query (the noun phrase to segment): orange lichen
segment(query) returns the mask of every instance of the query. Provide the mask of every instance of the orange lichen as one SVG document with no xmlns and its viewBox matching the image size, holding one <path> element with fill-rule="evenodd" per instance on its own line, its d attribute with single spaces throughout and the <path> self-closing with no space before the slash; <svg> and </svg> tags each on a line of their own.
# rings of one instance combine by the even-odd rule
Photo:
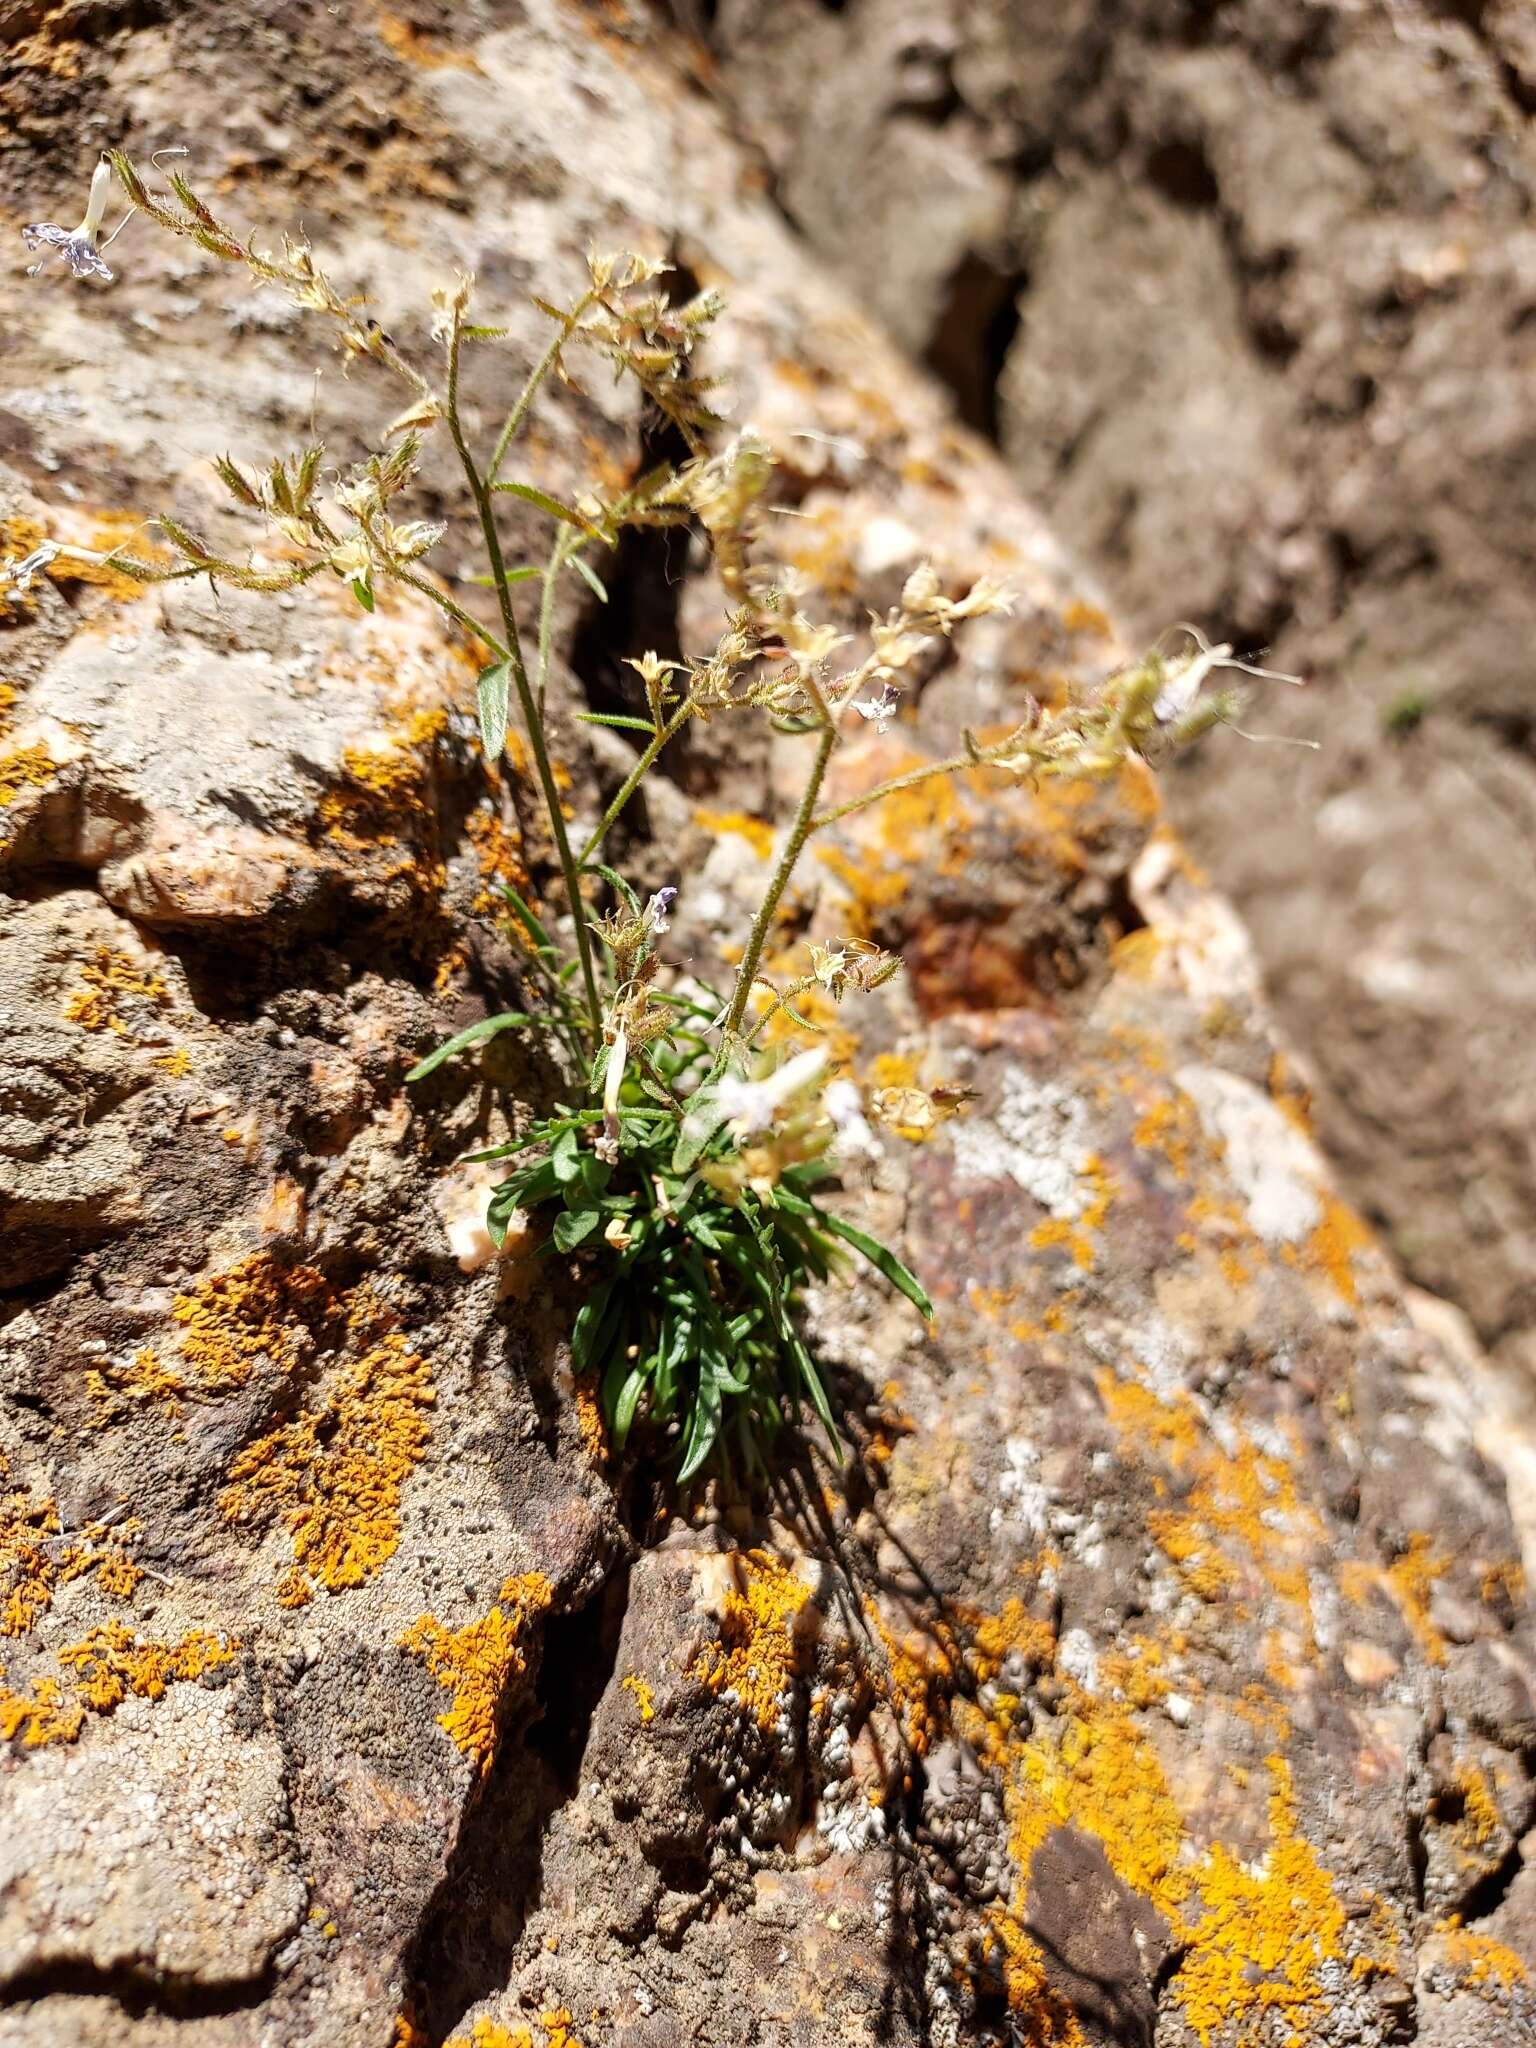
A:
<svg viewBox="0 0 1536 2048">
<path fill-rule="evenodd" d="M 1358 1306 L 1359 1294 L 1354 1268 L 1354 1254 L 1371 1247 L 1374 1241 L 1370 1229 L 1353 1209 L 1330 1191 L 1322 1194 L 1322 1217 L 1307 1238 L 1302 1255 L 1304 1263 L 1326 1275 L 1340 1295 L 1352 1306 Z"/>
<path fill-rule="evenodd" d="M 59 764 L 54 761 L 45 744 L 41 741 L 0 753 L 0 808 L 10 807 L 25 787 L 45 787 L 57 775 Z"/>
<path fill-rule="evenodd" d="M 426 70 L 434 70 L 447 67 L 477 70 L 481 68 L 473 53 L 446 46 L 412 22 L 387 12 L 380 12 L 377 18 L 377 32 L 382 42 L 402 61 Z"/>
<path fill-rule="evenodd" d="M 693 1676 L 717 1695 L 728 1693 L 767 1730 L 776 1722 L 799 1662 L 798 1622 L 810 1594 L 804 1582 L 764 1549 L 754 1549 L 735 1557 L 737 1584 L 727 1590 L 722 1605 L 719 1640 L 703 1650 L 693 1666 Z"/>
<path fill-rule="evenodd" d="M 578 1427 L 583 1445 L 589 1457 L 598 1465 L 606 1464 L 609 1453 L 609 1437 L 595 1376 L 585 1375 L 574 1380 L 573 1391 Z"/>
<path fill-rule="evenodd" d="M 423 825 L 431 820 L 429 749 L 447 726 L 447 711 L 440 707 L 411 714 L 399 729 L 374 746 L 345 748 L 341 759 L 346 786 L 326 792 L 320 803 L 320 819 L 327 834 L 343 845 L 353 848 L 396 845 L 401 824 Z"/>
<path fill-rule="evenodd" d="M 1112 1204 L 1114 1193 L 1113 1178 L 1101 1159 L 1094 1153 L 1084 1163 L 1080 1174 L 1093 1191 L 1089 1201 L 1076 1218 L 1049 1217 L 1034 1227 L 1028 1240 L 1035 1249 L 1068 1248 L 1079 1270 L 1090 1270 L 1095 1262 L 1096 1249 L 1089 1233 L 1101 1227 Z"/>
<path fill-rule="evenodd" d="M 1289 1059 L 1283 1051 L 1276 1051 L 1271 1058 L 1268 1075 L 1268 1086 L 1271 1099 L 1301 1135 L 1309 1140 L 1314 1137 L 1313 1100 L 1311 1090 L 1295 1076 Z"/>
<path fill-rule="evenodd" d="M 1278 1754 L 1267 1759 L 1273 1787 L 1269 1803 L 1271 1843 L 1261 1863 L 1246 1866 L 1219 1843 L 1210 1849 L 1196 1873 L 1202 1910 L 1188 1932 L 1188 1950 L 1170 1987 L 1186 2021 L 1207 2048 L 1219 2031 L 1225 2039 L 1250 2040 L 1269 2014 L 1278 2013 L 1289 2028 L 1289 2048 L 1299 2048 L 1313 2037 L 1313 2027 L 1333 2006 L 1336 1994 L 1327 1981 L 1325 1965 L 1342 1960 L 1345 1913 L 1312 1847 L 1299 1833 L 1289 1765 Z"/>
<path fill-rule="evenodd" d="M 142 1347 L 127 1364 L 108 1363 L 86 1371 L 86 1388 L 101 1408 L 100 1425 L 118 1418 L 134 1406 L 141 1407 L 158 1401 L 169 1416 L 180 1415 L 187 1389 L 181 1378 L 160 1360 L 153 1347 Z"/>
<path fill-rule="evenodd" d="M 484 807 L 471 814 L 465 825 L 466 834 L 474 848 L 482 882 L 471 904 L 473 913 L 483 915 L 502 909 L 504 902 L 501 889 L 509 884 L 527 897 L 529 879 L 523 856 L 522 839 L 516 825 L 507 821 L 498 808 Z"/>
<path fill-rule="evenodd" d="M 485 1617 L 453 1632 L 429 1614 L 423 1614 L 401 1639 L 400 1647 L 422 1658 L 435 1680 L 453 1693 L 453 1705 L 437 1720 L 465 1756 L 484 1774 L 493 1759 L 499 1723 L 511 1689 L 527 1673 L 527 1628 L 533 1616 L 550 1606 L 553 1589 L 543 1574 L 532 1572 L 507 1579 L 501 1588 L 500 1601 Z"/>
<path fill-rule="evenodd" d="M 642 1722 L 648 1724 L 655 1718 L 654 1695 L 651 1686 L 642 1678 L 632 1673 L 625 1676 L 621 1682 L 622 1688 L 632 1693 Z"/>
<path fill-rule="evenodd" d="M 1295 1609 L 1307 1656 L 1315 1653 L 1309 1564 L 1324 1547 L 1324 1531 L 1315 1510 L 1299 1496 L 1293 1470 L 1280 1455 L 1259 1450 L 1243 1429 L 1233 1426 L 1223 1446 L 1208 1431 L 1191 1396 L 1182 1392 L 1166 1400 L 1140 1384 L 1105 1372 L 1097 1381 L 1107 1412 L 1120 1437 L 1123 1454 L 1142 1463 L 1152 1460 L 1166 1464 L 1178 1480 L 1183 1500 L 1180 1511 L 1155 1511 L 1149 1522 L 1150 1531 L 1184 1570 L 1198 1573 L 1201 1598 L 1213 1598 L 1238 1578 L 1233 1565 L 1261 1580 L 1277 1598 Z"/>
<path fill-rule="evenodd" d="M 730 834 L 744 839 L 761 859 L 767 860 L 772 850 L 775 836 L 772 826 L 765 821 L 739 811 L 719 811 L 700 807 L 694 813 L 694 825 L 713 836 Z"/>
<path fill-rule="evenodd" d="M 1387 1567 L 1363 1560 L 1349 1560 L 1340 1566 L 1339 1583 L 1345 1598 L 1363 1606 L 1374 1590 L 1383 1591 L 1392 1599 L 1429 1661 L 1440 1666 L 1446 1662 L 1445 1643 L 1429 1612 L 1433 1587 L 1452 1563 L 1449 1557 L 1434 1554 L 1431 1536 L 1423 1532 L 1412 1533 L 1405 1548 Z"/>
<path fill-rule="evenodd" d="M 308 1357 L 316 1341 L 334 1341 L 345 1319 L 342 1304 L 322 1275 L 310 1267 L 281 1267 L 268 1252 L 257 1252 L 222 1274 L 212 1276 L 172 1302 L 172 1319 L 182 1327 L 182 1356 L 196 1373 L 200 1391 L 219 1394 L 242 1387 L 262 1358 L 290 1374 Z"/>
<path fill-rule="evenodd" d="M 249 1445 L 235 1458 L 220 1506 L 229 1520 L 263 1527 L 280 1518 L 291 1536 L 296 1566 L 329 1592 L 354 1587 L 372 1577 L 399 1547 L 401 1496 L 406 1478 L 423 1457 L 430 1430 L 427 1413 L 436 1399 L 430 1367 L 411 1350 L 382 1305 L 360 1288 L 347 1315 L 348 1344 L 362 1354 L 346 1366 L 326 1400 Z M 285 1580 L 287 1604 L 296 1604 L 292 1578 Z"/>
<path fill-rule="evenodd" d="M 1149 1534 L 1179 1570 L 1181 1580 L 1199 1599 L 1212 1604 L 1220 1601 L 1239 1581 L 1238 1571 L 1213 1545 L 1210 1534 L 1194 1516 L 1167 1511 L 1153 1511 L 1146 1517 Z"/>
<path fill-rule="evenodd" d="M 1442 1937 L 1445 1960 L 1464 1986 L 1485 1996 L 1489 1994 L 1506 1995 L 1528 1978 L 1527 1965 L 1517 1952 L 1498 1940 L 1463 1927 L 1458 1915 L 1438 1922 L 1434 1932 Z"/>
<path fill-rule="evenodd" d="M 523 2025 L 513 2029 L 487 2018 L 477 2019 L 473 2024 L 469 2036 L 455 2035 L 444 2044 L 444 2048 L 583 2048 L 583 2044 L 571 2030 L 573 2017 L 569 2009 L 561 2008 L 540 2013 L 538 2023 L 542 2039 L 536 2040 L 533 2031 Z"/>
<path fill-rule="evenodd" d="M 28 1694 L 17 1694 L 6 1689 L 0 1672 L 0 1739 L 9 1741 L 19 1735 L 27 1748 L 74 1742 L 84 1723 L 86 1709 L 76 1700 L 66 1700 L 57 1680 L 46 1677 L 38 1680 Z"/>
<path fill-rule="evenodd" d="M 66 1021 L 77 1023 L 88 1031 L 108 1030 L 122 1036 L 127 1028 L 121 1009 L 125 1003 L 144 1002 L 162 1009 L 170 999 L 168 987 L 158 973 L 140 966 L 123 953 L 105 944 L 98 946 L 94 960 L 80 969 L 83 986 L 70 997 L 63 1012 Z"/>
<path fill-rule="evenodd" d="M 20 1485 L 0 1494 L 0 1595 L 5 1603 L 0 1608 L 0 1637 L 18 1636 L 29 1631 L 49 1608 L 60 1568 L 48 1541 L 62 1530 L 55 1500 Z M 9 1460 L 0 1451 L 0 1482 L 10 1477 Z"/>
<path fill-rule="evenodd" d="M 1050 1986 L 1042 1949 L 1023 1929 L 1013 1913 L 997 1907 L 989 1909 L 983 1955 L 1000 1954 L 1001 1969 L 1013 2026 L 1009 2037 L 1023 2048 L 1087 2048 L 1087 2040 L 1068 2002 Z"/>
<path fill-rule="evenodd" d="M 140 1640 L 121 1622 L 94 1629 L 82 1642 L 59 1650 L 59 1663 L 73 1673 L 78 1701 L 95 1713 L 110 1714 L 129 1695 L 156 1700 L 162 1697 L 170 1684 L 194 1680 L 233 1661 L 241 1645 L 205 1630 L 191 1631 L 174 1645 Z"/>
</svg>

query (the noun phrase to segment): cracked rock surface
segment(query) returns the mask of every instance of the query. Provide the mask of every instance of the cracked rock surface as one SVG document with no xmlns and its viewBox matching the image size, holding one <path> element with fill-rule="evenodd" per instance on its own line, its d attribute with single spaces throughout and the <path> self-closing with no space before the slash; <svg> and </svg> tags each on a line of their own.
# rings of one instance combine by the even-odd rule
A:
<svg viewBox="0 0 1536 2048">
<path fill-rule="evenodd" d="M 472 661 L 426 602 L 384 594 L 372 620 L 319 589 L 287 605 L 47 578 L 0 622 L 0 965 L 0 1285 L 0 2045 L 640 2048 L 817 2042 L 1270 2048 L 1536 2042 L 1532 1633 L 1504 1486 L 1477 1446 L 1469 1369 L 1413 1323 L 1390 1260 L 1339 1195 L 1311 1132 L 1308 1084 L 1268 1017 L 1244 929 L 1186 858 L 1150 778 L 1036 793 L 975 775 L 848 818 L 796 877 L 775 947 L 857 932 L 905 952 L 902 982 L 837 1018 L 839 1058 L 869 1087 L 953 1079 L 977 1091 L 967 1116 L 849 1168 L 839 1203 L 908 1252 L 939 1308 L 932 1331 L 863 1277 L 816 1293 L 810 1318 L 847 1418 L 844 1464 L 806 1452 L 762 1503 L 679 1517 L 612 1457 L 564 1346 L 581 1268 L 522 1278 L 474 1256 L 475 1185 L 455 1164 L 550 1081 L 514 1042 L 408 1093 L 402 1076 L 437 1039 L 519 998 L 518 953 L 494 917 L 498 881 L 547 892 L 552 868 L 528 789 L 478 762 Z M 662 247 L 733 300 L 714 360 L 777 460 L 775 541 L 851 632 L 924 550 L 957 582 L 1007 575 L 1018 607 L 957 644 L 893 734 L 850 741 L 834 765 L 840 797 L 1118 656 L 1095 592 L 982 443 L 797 241 L 655 15 L 561 0 L 390 13 L 345 7 L 4 10 L 2 201 L 16 222 L 71 204 L 84 134 L 144 153 L 180 135 L 195 90 L 200 177 L 236 214 L 304 224 L 403 346 L 424 346 L 427 290 L 464 264 L 510 320 L 516 362 L 540 343 L 526 291 L 561 295 L 593 241 Z M 203 459 L 268 453 L 317 408 L 337 461 L 396 408 L 365 375 L 309 377 L 323 350 L 235 279 L 131 230 L 110 292 L 38 287 L 5 315 L 0 507 L 8 538 L 89 537 L 159 508 L 223 538 Z M 680 878 L 672 960 L 709 974 L 743 932 L 771 834 L 795 795 L 793 746 L 712 729 L 655 787 L 623 862 L 650 886 Z M 576 815 L 596 816 L 624 765 L 574 721 L 639 644 L 704 645 L 721 610 L 711 571 L 692 551 L 616 564 L 608 611 L 570 596 L 556 619 L 555 731 Z M 540 480 L 558 491 L 645 460 L 645 422 L 602 380 L 558 392 L 542 425 Z M 494 423 L 498 362 L 482 357 L 472 408 Z"/>
</svg>

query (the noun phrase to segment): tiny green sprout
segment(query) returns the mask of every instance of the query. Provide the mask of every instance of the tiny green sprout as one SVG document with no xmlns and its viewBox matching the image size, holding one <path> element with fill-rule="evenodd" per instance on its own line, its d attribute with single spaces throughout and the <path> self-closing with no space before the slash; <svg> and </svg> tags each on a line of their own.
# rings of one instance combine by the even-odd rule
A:
<svg viewBox="0 0 1536 2048">
<path fill-rule="evenodd" d="M 1433 697 L 1427 690 L 1410 688 L 1392 699 L 1382 713 L 1383 729 L 1390 738 L 1405 739 L 1418 729 L 1433 709 Z"/>
<path fill-rule="evenodd" d="M 381 584 L 401 584 L 433 604 L 482 651 L 477 703 L 484 754 L 499 764 L 515 724 L 531 760 L 559 873 L 560 938 L 517 890 L 504 890 L 508 924 L 524 950 L 526 1006 L 473 1023 L 417 1062 L 406 1080 L 452 1086 L 452 1066 L 505 1033 L 536 1035 L 556 1076 L 541 1116 L 477 1159 L 507 1167 L 490 1195 L 485 1227 L 499 1247 L 511 1233 L 581 1289 L 569 1339 L 575 1371 L 596 1376 L 616 1447 L 642 1447 L 683 1487 L 710 1471 L 760 1481 L 784 1440 L 814 1416 L 838 1452 L 835 1391 L 805 1338 L 804 1298 L 856 1255 L 925 1317 L 933 1312 L 921 1283 L 893 1251 L 846 1220 L 834 1203 L 840 1174 L 882 1146 L 875 1126 L 919 1135 L 965 1107 L 964 1087 L 883 1089 L 866 1104 L 852 1077 L 832 1071 L 825 1043 L 774 1044 L 786 1021 L 813 1042 L 819 1029 L 801 1002 L 877 992 L 902 963 L 862 938 L 813 943 L 800 971 L 776 981 L 762 963 L 788 885 L 811 840 L 843 818 L 918 783 L 986 764 L 1025 778 L 1107 776 L 1129 759 L 1154 759 L 1231 715 L 1231 695 L 1205 687 L 1218 672 L 1247 667 L 1188 627 L 1181 652 L 1154 651 L 1080 698 L 1048 711 L 1030 701 L 1015 732 L 987 746 L 965 733 L 953 753 L 835 804 L 822 799 L 834 753 L 868 725 L 883 733 L 900 714 L 915 666 L 970 621 L 1010 611 L 1009 592 L 986 577 L 957 588 L 926 561 L 856 638 L 809 611 L 795 580 L 758 557 L 774 458 L 751 432 L 722 437 L 715 385 L 695 360 L 723 306 L 713 291 L 676 303 L 656 259 L 592 254 L 584 287 L 568 305 L 534 301 L 553 331 L 513 393 L 492 445 L 476 449 L 459 400 L 464 349 L 504 341 L 509 329 L 474 317 L 475 280 L 462 275 L 432 292 L 425 359 L 406 353 L 328 275 L 304 239 L 259 240 L 224 221 L 179 172 L 157 191 L 121 151 L 105 152 L 80 229 L 28 228 L 29 246 L 56 248 L 77 276 L 110 277 L 95 248 L 112 175 L 135 216 L 277 290 L 329 328 L 344 359 L 404 386 L 404 399 L 358 462 L 336 472 L 317 442 L 257 466 L 219 455 L 213 473 L 258 538 L 245 554 L 219 550 L 169 517 L 157 521 L 172 559 L 154 562 L 47 543 L 0 574 L 22 591 L 57 558 L 98 560 L 143 583 L 195 577 L 276 593 L 334 576 L 371 612 Z M 658 952 L 678 891 L 641 896 L 604 858 L 604 846 L 648 774 L 691 723 L 753 718 L 802 743 L 805 768 L 728 989 L 679 978 Z M 598 564 L 629 534 L 673 527 L 707 544 L 729 612 L 714 647 L 670 658 L 634 651 L 643 709 L 583 716 L 619 730 L 634 749 L 633 767 L 580 842 L 569 832 L 545 716 L 557 590 L 573 576 L 599 604 L 608 596 Z M 551 377 L 574 382 L 583 356 L 632 381 L 688 452 L 613 493 L 558 493 L 519 468 L 523 431 Z M 427 434 L 448 440 L 462 487 L 448 514 L 479 540 L 481 565 L 467 580 L 493 594 L 494 624 L 467 608 L 426 565 L 446 526 L 402 514 Z M 543 560 L 507 563 L 500 516 L 509 497 L 548 524 Z M 530 653 L 512 593 L 537 585 L 537 632 Z"/>
</svg>

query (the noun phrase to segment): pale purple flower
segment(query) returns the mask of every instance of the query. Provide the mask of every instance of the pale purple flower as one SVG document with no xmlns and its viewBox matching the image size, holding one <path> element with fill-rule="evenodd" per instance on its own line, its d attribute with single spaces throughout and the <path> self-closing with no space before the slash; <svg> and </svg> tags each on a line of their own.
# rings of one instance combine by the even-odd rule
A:
<svg viewBox="0 0 1536 2048">
<path fill-rule="evenodd" d="M 866 700 L 853 699 L 853 708 L 867 721 L 875 723 L 878 734 L 883 737 L 888 731 L 901 702 L 900 691 L 888 680 L 882 684 L 878 697 Z"/>
<path fill-rule="evenodd" d="M 86 212 L 78 226 L 71 230 L 53 223 L 37 223 L 23 226 L 20 234 L 29 249 L 54 250 L 76 278 L 96 276 L 109 283 L 115 275 L 99 254 L 97 246 L 112 174 L 110 166 L 104 155 L 93 174 Z M 43 267 L 41 262 L 28 268 L 28 275 L 35 275 Z"/>
<path fill-rule="evenodd" d="M 677 888 L 669 886 L 658 891 L 649 898 L 644 914 L 644 922 L 649 934 L 658 935 L 668 930 L 670 912 L 678 894 Z"/>
</svg>

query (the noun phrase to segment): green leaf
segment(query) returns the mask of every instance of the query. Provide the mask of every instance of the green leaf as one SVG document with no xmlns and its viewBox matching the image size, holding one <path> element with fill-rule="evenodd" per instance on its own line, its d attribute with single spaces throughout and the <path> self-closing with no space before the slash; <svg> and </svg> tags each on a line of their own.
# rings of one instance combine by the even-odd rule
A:
<svg viewBox="0 0 1536 2048">
<path fill-rule="evenodd" d="M 481 672 L 477 685 L 482 745 L 487 760 L 493 763 L 499 761 L 505 749 L 507 732 L 510 682 L 510 664 L 504 661 L 490 665 Z"/>
<path fill-rule="evenodd" d="M 677 1483 L 685 1486 L 705 1463 L 718 1435 L 723 1409 L 721 1388 L 711 1373 L 701 1373 L 699 1387 L 691 1410 Z"/>
<path fill-rule="evenodd" d="M 579 721 L 595 725 L 639 732 L 650 738 L 655 737 L 655 727 L 648 721 L 626 715 L 577 712 L 576 716 Z"/>
<path fill-rule="evenodd" d="M 375 597 L 369 584 L 363 577 L 350 578 L 350 587 L 357 602 L 364 611 L 371 614 L 375 611 Z"/>
<path fill-rule="evenodd" d="M 549 1156 L 549 1163 L 556 1182 L 563 1188 L 577 1181 L 581 1173 L 582 1154 L 575 1128 L 568 1126 L 556 1137 Z"/>
<path fill-rule="evenodd" d="M 522 1204 L 518 1182 L 521 1177 L 502 1183 L 493 1191 L 487 1209 L 486 1223 L 488 1233 L 493 1243 L 499 1248 L 503 1245 L 512 1215 Z"/>
<path fill-rule="evenodd" d="M 569 563 L 583 579 L 601 603 L 607 604 L 609 600 L 607 589 L 590 565 L 580 555 L 572 555 Z"/>
<path fill-rule="evenodd" d="M 706 1084 L 695 1091 L 688 1101 L 687 1114 L 682 1124 L 672 1158 L 671 1169 L 674 1175 L 687 1176 L 727 1119 L 727 1112 L 719 1108 L 716 1090 Z"/>
<path fill-rule="evenodd" d="M 578 512 L 535 486 L 522 482 L 498 481 L 492 487 L 496 492 L 514 495 L 536 507 L 558 521 L 578 528 L 596 538 L 601 538 L 589 521 Z"/>
<path fill-rule="evenodd" d="M 502 892 L 514 914 L 527 932 L 536 950 L 554 960 L 558 955 L 547 930 L 533 910 L 511 884 L 502 884 Z"/>
<path fill-rule="evenodd" d="M 613 1407 L 612 1426 L 616 1449 L 622 1449 L 629 1435 L 646 1381 L 646 1373 L 643 1366 L 637 1364 L 626 1376 Z"/>
<path fill-rule="evenodd" d="M 553 1242 L 559 1252 L 568 1252 L 591 1236 L 601 1222 L 601 1211 L 596 1206 L 574 1211 L 563 1211 L 556 1216 L 553 1228 Z"/>
<path fill-rule="evenodd" d="M 536 579 L 542 575 L 542 569 L 534 565 L 521 565 L 504 570 L 500 577 L 485 573 L 476 573 L 462 579 L 478 587 L 494 589 L 501 584 L 509 585 Z"/>
<path fill-rule="evenodd" d="M 523 1028 L 538 1022 L 528 1013 L 501 1013 L 481 1020 L 462 1031 L 427 1055 L 408 1072 L 405 1078 L 408 1084 L 422 1079 L 458 1052 L 487 1040 L 505 1030 Z"/>
<path fill-rule="evenodd" d="M 602 863 L 595 863 L 595 869 L 614 890 L 632 917 L 641 918 L 642 910 L 638 896 L 632 887 L 616 870 Z"/>
<path fill-rule="evenodd" d="M 826 1230 L 854 1247 L 894 1286 L 915 1305 L 924 1317 L 931 1320 L 934 1315 L 933 1305 L 918 1280 L 896 1255 L 876 1240 L 830 1212 L 813 1209 L 818 1221 Z"/>
<path fill-rule="evenodd" d="M 606 1320 L 615 1285 L 612 1280 L 600 1284 L 586 1297 L 573 1322 L 571 1338 L 571 1354 L 573 1370 L 579 1373 L 587 1369 L 598 1354 L 598 1337 Z"/>
</svg>

